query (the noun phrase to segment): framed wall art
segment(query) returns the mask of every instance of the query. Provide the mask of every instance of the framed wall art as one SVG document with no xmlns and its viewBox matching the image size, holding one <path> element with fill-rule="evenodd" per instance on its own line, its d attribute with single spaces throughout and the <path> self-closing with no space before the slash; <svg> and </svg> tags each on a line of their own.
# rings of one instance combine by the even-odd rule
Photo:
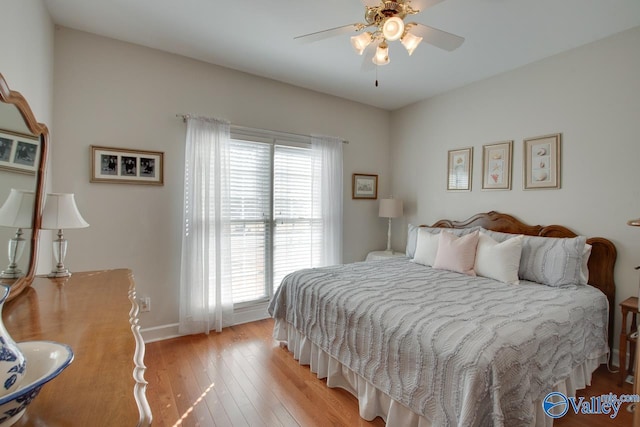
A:
<svg viewBox="0 0 640 427">
<path fill-rule="evenodd" d="M 354 173 L 352 177 L 352 199 L 377 199 L 378 179 L 378 175 L 364 174 L 356 174 Z"/>
<path fill-rule="evenodd" d="M 472 179 L 473 147 L 448 151 L 447 191 L 471 191 Z"/>
<path fill-rule="evenodd" d="M 524 189 L 560 189 L 561 160 L 561 133 L 524 139 Z"/>
<path fill-rule="evenodd" d="M 18 133 L 0 129 L 0 169 L 18 173 L 35 174 L 41 153 L 41 147 L 39 138 L 31 135 Z"/>
<path fill-rule="evenodd" d="M 511 190 L 512 162 L 512 151 L 513 141 L 504 141 L 491 144 L 483 145 L 483 171 L 482 175 L 483 179 L 482 186 L 483 190 Z"/>
<path fill-rule="evenodd" d="M 98 146 L 91 146 L 91 182 L 163 185 L 163 161 L 164 153 L 162 152 Z"/>
</svg>

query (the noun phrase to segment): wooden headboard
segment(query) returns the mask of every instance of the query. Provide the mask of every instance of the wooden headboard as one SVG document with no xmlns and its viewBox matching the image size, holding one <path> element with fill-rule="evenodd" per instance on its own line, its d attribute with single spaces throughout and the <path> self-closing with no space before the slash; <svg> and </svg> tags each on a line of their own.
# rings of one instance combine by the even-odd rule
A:
<svg viewBox="0 0 640 427">
<path fill-rule="evenodd" d="M 526 224 L 514 217 L 509 215 L 493 211 L 486 213 L 480 213 L 464 221 L 442 220 L 435 223 L 432 227 L 461 228 L 467 228 L 477 226 L 490 230 L 508 233 L 547 237 L 577 237 L 575 233 L 566 227 L 558 225 L 543 226 Z M 601 290 L 607 297 L 609 304 L 609 346 L 613 345 L 615 302 L 614 268 L 617 256 L 616 246 L 609 240 L 598 237 L 587 238 L 587 243 L 593 246 L 588 263 L 589 273 L 589 284 Z"/>
</svg>

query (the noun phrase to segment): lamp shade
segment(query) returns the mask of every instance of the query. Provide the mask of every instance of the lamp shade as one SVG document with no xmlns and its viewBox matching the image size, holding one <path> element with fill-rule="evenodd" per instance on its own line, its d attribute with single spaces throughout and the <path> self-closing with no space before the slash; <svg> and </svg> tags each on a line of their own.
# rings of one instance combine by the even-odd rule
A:
<svg viewBox="0 0 640 427">
<path fill-rule="evenodd" d="M 42 229 L 63 229 L 84 228 L 90 225 L 84 220 L 79 212 L 75 202 L 74 194 L 55 193 L 47 194 L 42 220 Z"/>
<path fill-rule="evenodd" d="M 398 199 L 389 198 L 387 199 L 381 199 L 379 207 L 379 217 L 394 218 L 399 217 L 403 215 L 403 205 L 402 200 Z"/>
<path fill-rule="evenodd" d="M 385 65 L 389 63 L 390 62 L 388 54 L 388 45 L 384 42 L 379 44 L 376 50 L 376 52 L 373 58 L 372 57 L 372 62 L 377 65 Z"/>
<path fill-rule="evenodd" d="M 32 228 L 33 212 L 35 197 L 35 193 L 31 191 L 20 190 L 16 189 L 11 189 L 10 194 L 0 209 L 0 226 L 4 226 L 14 228 Z"/>
<path fill-rule="evenodd" d="M 371 33 L 365 32 L 355 36 L 351 37 L 351 43 L 353 47 L 359 55 L 362 55 L 366 47 L 372 42 L 372 38 Z"/>
<path fill-rule="evenodd" d="M 419 37 L 407 32 L 402 38 L 401 41 L 402 44 L 405 48 L 410 56 L 411 56 L 415 49 L 416 49 L 423 39 L 422 37 Z"/>
<path fill-rule="evenodd" d="M 382 32 L 386 40 L 391 41 L 399 40 L 404 32 L 405 27 L 404 23 L 402 19 L 396 16 L 387 18 L 383 25 Z"/>
</svg>

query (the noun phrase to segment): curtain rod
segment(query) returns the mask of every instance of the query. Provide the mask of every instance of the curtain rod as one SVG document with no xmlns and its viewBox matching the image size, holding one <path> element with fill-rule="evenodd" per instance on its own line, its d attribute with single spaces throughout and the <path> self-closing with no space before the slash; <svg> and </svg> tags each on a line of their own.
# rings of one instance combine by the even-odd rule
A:
<svg viewBox="0 0 640 427">
<path fill-rule="evenodd" d="M 274 135 L 280 134 L 281 135 L 287 135 L 297 137 L 307 138 L 311 138 L 311 135 L 300 134 L 296 133 L 279 131 L 275 131 L 266 129 L 261 129 L 244 126 L 231 124 L 231 128 L 239 131 L 258 132 L 265 132 L 270 133 Z M 176 117 L 182 118 L 183 122 L 187 122 L 187 119 L 191 117 L 191 114 L 176 114 Z M 349 144 L 349 140 L 341 140 L 345 144 Z"/>
</svg>

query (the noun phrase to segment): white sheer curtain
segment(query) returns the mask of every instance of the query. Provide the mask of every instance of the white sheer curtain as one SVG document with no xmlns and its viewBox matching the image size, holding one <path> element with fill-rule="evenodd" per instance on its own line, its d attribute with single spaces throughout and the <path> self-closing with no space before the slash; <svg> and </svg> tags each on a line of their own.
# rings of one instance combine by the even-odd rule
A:
<svg viewBox="0 0 640 427">
<path fill-rule="evenodd" d="M 320 212 L 322 220 L 321 230 L 322 242 L 322 248 L 321 265 L 333 265 L 342 263 L 343 201 L 343 141 L 337 138 L 324 136 L 312 136 L 312 153 L 314 165 L 313 184 L 313 192 L 314 204 Z"/>
<path fill-rule="evenodd" d="M 179 333 L 184 334 L 207 333 L 211 330 L 221 331 L 222 327 L 231 324 L 233 309 L 231 285 L 229 189 L 229 155 L 230 123 L 210 118 L 191 117 L 187 119 L 187 129 L 185 157 L 184 207 L 180 288 L 180 300 Z"/>
</svg>

